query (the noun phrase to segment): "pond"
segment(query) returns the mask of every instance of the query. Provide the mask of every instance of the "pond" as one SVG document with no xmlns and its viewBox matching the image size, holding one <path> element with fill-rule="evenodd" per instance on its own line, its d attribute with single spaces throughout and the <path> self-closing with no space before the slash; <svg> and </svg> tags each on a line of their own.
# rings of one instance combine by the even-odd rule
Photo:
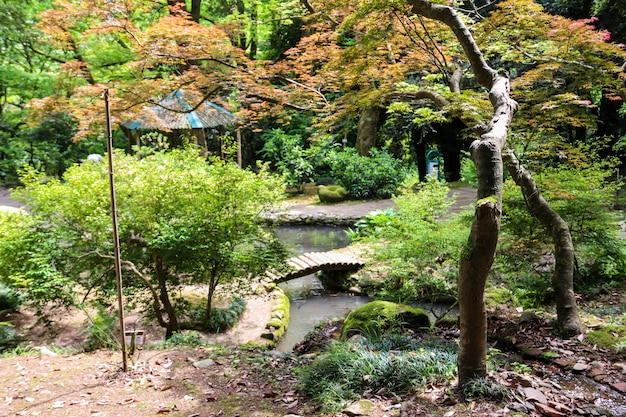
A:
<svg viewBox="0 0 626 417">
<path fill-rule="evenodd" d="M 335 318 L 343 318 L 351 311 L 371 300 L 367 297 L 338 293 L 327 293 L 314 273 L 313 274 L 279 284 L 290 299 L 290 317 L 288 329 L 276 346 L 278 350 L 288 352 L 312 330 L 317 323 Z M 333 226 L 311 225 L 283 225 L 278 228 L 276 232 L 281 241 L 295 254 L 301 253 L 327 251 L 344 247 L 350 245 L 350 239 L 345 232 L 346 228 Z"/>
</svg>

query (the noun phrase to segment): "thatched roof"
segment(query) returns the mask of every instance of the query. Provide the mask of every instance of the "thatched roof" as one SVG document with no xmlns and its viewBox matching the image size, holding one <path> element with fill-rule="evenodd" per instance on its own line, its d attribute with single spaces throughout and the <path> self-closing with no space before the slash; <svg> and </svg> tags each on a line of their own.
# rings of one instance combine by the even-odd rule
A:
<svg viewBox="0 0 626 417">
<path fill-rule="evenodd" d="M 122 129 L 135 130 L 183 130 L 209 128 L 228 125 L 236 123 L 237 117 L 223 108 L 207 100 L 197 105 L 201 98 L 196 98 L 183 90 L 179 89 L 170 94 L 153 106 L 144 108 L 141 116 L 134 120 L 129 120 L 121 124 Z"/>
</svg>

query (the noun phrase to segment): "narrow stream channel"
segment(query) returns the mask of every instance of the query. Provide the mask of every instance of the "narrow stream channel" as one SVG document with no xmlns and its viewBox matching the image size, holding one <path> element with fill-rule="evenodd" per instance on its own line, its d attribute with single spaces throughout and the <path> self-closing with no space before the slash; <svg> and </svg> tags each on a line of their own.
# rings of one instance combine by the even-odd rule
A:
<svg viewBox="0 0 626 417">
<path fill-rule="evenodd" d="M 371 300 L 367 297 L 344 294 L 327 293 L 314 273 L 279 285 L 290 299 L 290 317 L 288 329 L 275 348 L 281 351 L 288 352 L 312 330 L 317 323 L 331 319 L 345 317 L 349 312 Z M 310 252 L 318 252 L 341 248 L 350 244 L 350 238 L 346 235 L 344 227 L 312 225 L 285 225 L 278 228 L 276 232 L 280 239 L 294 254 Z"/>
</svg>

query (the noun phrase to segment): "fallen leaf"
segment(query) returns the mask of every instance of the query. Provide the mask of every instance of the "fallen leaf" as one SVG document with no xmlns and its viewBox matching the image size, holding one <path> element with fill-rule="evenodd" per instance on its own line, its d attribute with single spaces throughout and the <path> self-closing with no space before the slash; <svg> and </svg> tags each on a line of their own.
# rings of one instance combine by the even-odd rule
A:
<svg viewBox="0 0 626 417">
<path fill-rule="evenodd" d="M 55 408 L 63 408 L 65 405 L 65 401 L 58 401 L 54 403 L 53 403 L 52 407 Z"/>
<path fill-rule="evenodd" d="M 135 399 L 133 398 L 127 398 L 118 403 L 118 404 L 123 405 L 131 404 L 131 403 L 135 402 Z"/>
<path fill-rule="evenodd" d="M 34 402 L 35 400 L 35 399 L 31 397 L 27 397 L 23 399 L 27 402 Z"/>
</svg>

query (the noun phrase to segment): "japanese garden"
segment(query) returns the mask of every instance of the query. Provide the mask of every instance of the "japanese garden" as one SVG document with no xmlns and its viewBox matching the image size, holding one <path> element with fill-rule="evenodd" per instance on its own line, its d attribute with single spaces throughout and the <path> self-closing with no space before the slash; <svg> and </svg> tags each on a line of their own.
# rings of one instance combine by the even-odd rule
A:
<svg viewBox="0 0 626 417">
<path fill-rule="evenodd" d="M 354 416 L 626 416 L 626 195 L 624 191 L 626 152 L 626 2 L 622 0 L 376 0 L 372 1 L 278 0 L 0 0 L 0 415 L 13 416 Z"/>
</svg>

